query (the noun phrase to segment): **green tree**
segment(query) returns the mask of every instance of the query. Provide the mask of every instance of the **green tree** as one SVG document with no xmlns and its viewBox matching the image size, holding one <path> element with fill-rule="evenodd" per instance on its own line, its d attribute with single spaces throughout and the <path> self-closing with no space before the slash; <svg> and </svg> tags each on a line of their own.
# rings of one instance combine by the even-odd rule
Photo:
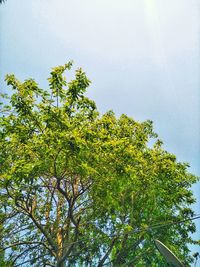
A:
<svg viewBox="0 0 200 267">
<path fill-rule="evenodd" d="M 86 90 L 90 83 L 84 72 L 80 69 L 76 70 L 74 79 L 67 81 L 64 75 L 64 71 L 70 71 L 73 63 L 69 62 L 52 70 L 49 80 L 49 90 L 42 90 L 33 79 L 26 80 L 22 83 L 16 79 L 14 75 L 6 75 L 7 85 L 11 86 L 14 91 L 12 95 L 3 95 L 2 114 L 0 122 L 0 193 L 0 207 L 2 215 L 1 222 L 3 226 L 1 233 L 2 249 L 5 253 L 5 258 L 15 266 L 99 266 L 167 266 L 154 245 L 154 240 L 158 239 L 165 243 L 177 255 L 188 265 L 191 261 L 187 244 L 193 242 L 189 234 L 196 229 L 191 219 L 193 213 L 189 206 L 195 201 L 190 189 L 192 184 L 196 182 L 197 178 L 188 172 L 188 164 L 177 162 L 175 156 L 165 151 L 162 147 L 162 143 L 154 132 L 151 120 L 140 123 L 125 115 L 118 118 L 110 111 L 102 115 L 98 113 L 95 103 L 85 96 Z"/>
</svg>

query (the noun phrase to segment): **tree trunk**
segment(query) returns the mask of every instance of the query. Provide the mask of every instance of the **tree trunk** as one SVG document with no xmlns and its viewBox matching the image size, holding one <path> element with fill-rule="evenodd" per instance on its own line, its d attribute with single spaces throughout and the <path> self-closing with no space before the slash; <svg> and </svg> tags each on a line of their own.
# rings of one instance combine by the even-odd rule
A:
<svg viewBox="0 0 200 267">
<path fill-rule="evenodd" d="M 56 266 L 59 267 L 65 267 L 65 263 L 63 262 L 58 261 Z"/>
</svg>

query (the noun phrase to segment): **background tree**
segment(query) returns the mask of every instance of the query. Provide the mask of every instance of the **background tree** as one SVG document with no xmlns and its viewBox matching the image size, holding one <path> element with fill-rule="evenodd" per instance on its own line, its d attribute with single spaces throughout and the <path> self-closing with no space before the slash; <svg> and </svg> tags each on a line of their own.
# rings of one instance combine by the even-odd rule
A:
<svg viewBox="0 0 200 267">
<path fill-rule="evenodd" d="M 193 213 L 189 206 L 195 202 L 190 188 L 192 184 L 196 182 L 197 178 L 188 172 L 188 164 L 177 162 L 175 156 L 165 151 L 162 147 L 162 143 L 153 131 L 152 122 L 148 121 L 140 123 L 125 115 L 117 118 L 111 110 L 102 116 L 97 111 L 95 103 L 89 99 L 84 94 L 90 82 L 82 70 L 78 69 L 73 80 L 67 82 L 63 72 L 71 69 L 72 63 L 70 62 L 62 66 L 54 68 L 49 79 L 50 90 L 42 90 L 33 79 L 26 80 L 22 83 L 16 79 L 14 75 L 7 75 L 6 80 L 15 92 L 11 96 L 2 95 L 7 103 L 2 106 L 2 115 L 0 125 L 0 184 L 1 196 L 0 200 L 3 229 L 1 233 L 2 249 L 5 253 L 5 257 L 15 266 L 78 266 L 149 266 L 167 266 L 154 245 L 154 240 L 159 239 L 164 243 L 188 265 L 191 261 L 187 244 L 193 242 L 189 234 L 195 231 L 195 227 L 191 220 Z"/>
</svg>

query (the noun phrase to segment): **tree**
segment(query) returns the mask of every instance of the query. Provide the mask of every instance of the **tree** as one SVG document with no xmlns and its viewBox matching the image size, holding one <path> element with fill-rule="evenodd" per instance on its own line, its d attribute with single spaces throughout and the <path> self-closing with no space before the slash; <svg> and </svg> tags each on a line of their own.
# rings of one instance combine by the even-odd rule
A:
<svg viewBox="0 0 200 267">
<path fill-rule="evenodd" d="M 193 242 L 189 234 L 195 231 L 195 227 L 191 219 L 193 215 L 190 205 L 195 201 L 190 189 L 192 184 L 196 182 L 197 178 L 188 172 L 188 164 L 177 162 L 176 157 L 163 149 L 162 144 L 153 130 L 152 121 L 147 121 L 140 123 L 125 115 L 118 118 L 110 111 L 102 115 L 98 113 L 95 103 L 84 95 L 90 82 L 81 68 L 76 71 L 74 80 L 67 82 L 63 72 L 71 70 L 72 62 L 52 69 L 49 81 L 49 90 L 42 90 L 33 79 L 26 80 L 22 83 L 16 79 L 14 75 L 6 75 L 6 82 L 15 92 L 11 95 L 2 94 L 4 101 L 0 123 L 0 187 L 1 193 L 0 202 L 2 231 L 0 238 L 2 242 L 2 251 L 5 251 L 5 258 L 14 266 L 113 266 L 167 266 L 154 245 L 154 240 L 158 239 L 163 242 L 187 264 L 191 261 L 187 244 Z M 148 144 L 150 140 L 154 143 L 152 147 Z"/>
<path fill-rule="evenodd" d="M 0 0 L 0 4 L 4 3 L 6 1 L 4 0 Z"/>
</svg>

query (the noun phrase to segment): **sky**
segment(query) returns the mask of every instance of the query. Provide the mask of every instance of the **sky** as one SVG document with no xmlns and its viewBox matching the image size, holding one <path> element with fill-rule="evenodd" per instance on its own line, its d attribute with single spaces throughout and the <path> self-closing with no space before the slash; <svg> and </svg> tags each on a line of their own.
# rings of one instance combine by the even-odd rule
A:
<svg viewBox="0 0 200 267">
<path fill-rule="evenodd" d="M 199 91 L 200 83 L 199 73 L 200 69 L 200 5 L 199 0 L 84 0 L 7 0 L 0 8 L 0 86 L 5 89 L 4 76 L 8 73 L 13 73 L 21 80 L 33 77 L 43 87 L 47 86 L 47 78 L 51 67 L 63 64 L 72 59 L 75 67 L 82 67 L 92 82 L 88 94 L 96 103 L 101 113 L 111 109 L 118 115 L 124 113 L 139 121 L 149 119 L 153 121 L 155 130 L 163 141 L 165 149 L 176 155 L 178 160 L 190 163 L 190 172 L 200 176 L 200 95 Z M 200 214 L 200 184 L 193 187 L 198 202 L 194 207 L 197 214 Z M 197 222 L 198 230 L 196 237 L 200 237 L 200 223 Z"/>
</svg>

